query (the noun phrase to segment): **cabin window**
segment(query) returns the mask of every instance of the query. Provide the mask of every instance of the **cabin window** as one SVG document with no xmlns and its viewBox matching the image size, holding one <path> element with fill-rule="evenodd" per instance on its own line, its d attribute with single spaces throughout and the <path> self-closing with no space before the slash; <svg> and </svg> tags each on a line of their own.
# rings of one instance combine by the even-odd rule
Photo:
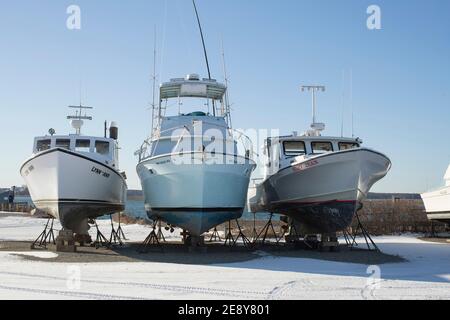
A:
<svg viewBox="0 0 450 320">
<path fill-rule="evenodd" d="M 346 150 L 355 149 L 360 147 L 358 143 L 344 142 L 340 142 L 339 145 L 339 149 L 342 151 Z"/>
<path fill-rule="evenodd" d="M 109 142 L 103 141 L 96 141 L 95 144 L 95 152 L 100 154 L 103 155 L 108 155 L 109 153 Z"/>
<path fill-rule="evenodd" d="M 49 150 L 51 146 L 51 140 L 49 139 L 47 140 L 41 140 L 37 141 L 36 151 L 39 152 L 47 150 Z"/>
<path fill-rule="evenodd" d="M 285 141 L 283 145 L 284 147 L 284 152 L 285 156 L 292 157 L 298 156 L 307 154 L 306 153 L 306 149 L 305 144 L 303 141 Z"/>
<path fill-rule="evenodd" d="M 333 147 L 331 142 L 313 142 L 311 145 L 313 154 L 321 154 L 334 151 L 333 150 Z"/>
<path fill-rule="evenodd" d="M 86 152 L 86 153 L 90 152 L 90 140 L 76 140 L 76 144 L 75 149 L 77 152 Z"/>
<path fill-rule="evenodd" d="M 57 139 L 55 144 L 56 148 L 61 148 L 70 150 L 70 140 L 68 139 Z"/>
</svg>

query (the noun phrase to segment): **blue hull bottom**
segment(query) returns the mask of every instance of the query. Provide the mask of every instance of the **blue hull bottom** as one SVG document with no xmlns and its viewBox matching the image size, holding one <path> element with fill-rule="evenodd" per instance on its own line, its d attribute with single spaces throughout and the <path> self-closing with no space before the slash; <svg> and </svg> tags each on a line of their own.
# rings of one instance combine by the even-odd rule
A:
<svg viewBox="0 0 450 320">
<path fill-rule="evenodd" d="M 203 209 L 195 208 L 153 208 L 151 212 L 147 212 L 148 217 L 153 220 L 157 220 L 160 219 L 171 225 L 188 231 L 193 236 L 200 236 L 219 225 L 228 221 L 241 218 L 243 214 L 244 208 L 230 208 L 226 209 L 212 208 Z"/>
</svg>

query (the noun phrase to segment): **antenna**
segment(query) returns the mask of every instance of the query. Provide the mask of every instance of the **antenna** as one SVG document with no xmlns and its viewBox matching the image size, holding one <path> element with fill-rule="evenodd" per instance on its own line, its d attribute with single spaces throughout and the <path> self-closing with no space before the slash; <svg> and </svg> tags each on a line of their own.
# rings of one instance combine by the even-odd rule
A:
<svg viewBox="0 0 450 320">
<path fill-rule="evenodd" d="M 345 109 L 345 70 L 342 70 L 342 106 L 341 125 L 341 137 L 344 137 L 344 127 Z"/>
<path fill-rule="evenodd" d="M 351 123 L 352 131 L 352 138 L 354 138 L 354 114 L 353 97 L 353 71 L 354 70 L 350 69 L 350 102 L 352 117 L 352 125 Z"/>
<path fill-rule="evenodd" d="M 203 32 L 199 16 L 195 0 L 192 0 L 197 20 L 200 33 L 202 42 L 205 59 L 208 73 L 208 77 L 210 81 L 211 79 L 211 75 L 208 57 L 205 42 Z M 216 115 L 215 104 L 214 99 L 213 101 L 213 113 L 214 117 Z"/>
<path fill-rule="evenodd" d="M 156 26 L 155 24 L 154 31 L 154 45 L 153 56 L 154 54 L 153 61 L 153 71 L 152 80 L 153 84 L 152 93 L 152 105 L 151 103 L 152 111 L 152 134 L 153 134 L 157 127 L 159 119 L 155 119 L 156 103 L 155 104 L 156 94 L 156 82 L 157 78 L 156 73 L 156 66 L 157 52 L 156 48 L 157 44 Z"/>
<path fill-rule="evenodd" d="M 83 116 L 82 114 L 83 110 L 89 110 L 93 109 L 92 107 L 82 106 L 81 104 L 78 106 L 69 106 L 69 108 L 75 109 L 79 109 L 75 111 L 75 115 L 71 116 L 67 116 L 67 120 L 71 120 L 71 124 L 74 129 L 76 130 L 76 134 L 79 135 L 81 134 L 81 128 L 84 124 L 83 120 L 92 120 L 92 116 L 87 116 L 86 111 L 85 112 Z"/>
<path fill-rule="evenodd" d="M 229 124 L 230 128 L 232 127 L 231 110 L 231 109 L 229 101 L 229 96 L 228 77 L 226 65 L 225 54 L 224 48 L 223 37 L 221 41 L 222 53 L 222 59 L 223 65 L 224 79 L 226 87 L 225 97 L 226 101 L 226 107 L 225 105 L 226 111 L 225 109 L 227 119 Z"/>
<path fill-rule="evenodd" d="M 311 126 L 312 129 L 320 132 L 324 130 L 325 128 L 325 124 L 316 122 L 316 92 L 320 91 L 325 92 L 326 88 L 325 86 L 302 86 L 301 88 L 302 92 L 303 92 L 307 91 L 312 93 L 312 112 L 313 122 Z"/>
</svg>

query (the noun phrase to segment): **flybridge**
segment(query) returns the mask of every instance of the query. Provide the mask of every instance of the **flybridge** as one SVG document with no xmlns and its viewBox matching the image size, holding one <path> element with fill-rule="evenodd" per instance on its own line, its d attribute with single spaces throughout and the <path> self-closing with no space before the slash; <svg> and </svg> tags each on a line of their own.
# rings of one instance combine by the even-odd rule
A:
<svg viewBox="0 0 450 320">
<path fill-rule="evenodd" d="M 227 89 L 225 85 L 219 83 L 213 79 L 202 79 L 201 81 L 199 76 L 194 74 L 195 75 L 189 75 L 185 78 L 179 78 L 173 79 L 169 82 L 162 84 L 160 88 L 160 98 L 161 100 L 186 97 L 199 98 L 204 98 L 216 100 L 223 100 Z"/>
</svg>

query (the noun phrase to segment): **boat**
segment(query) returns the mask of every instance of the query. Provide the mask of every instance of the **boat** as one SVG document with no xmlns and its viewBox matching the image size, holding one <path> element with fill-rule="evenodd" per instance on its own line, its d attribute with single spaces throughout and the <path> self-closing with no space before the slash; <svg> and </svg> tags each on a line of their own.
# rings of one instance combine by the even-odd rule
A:
<svg viewBox="0 0 450 320">
<path fill-rule="evenodd" d="M 75 134 L 61 135 L 56 135 L 53 129 L 49 129 L 49 135 L 35 137 L 32 156 L 23 163 L 20 172 L 28 187 L 31 198 L 36 208 L 59 220 L 63 228 L 81 236 L 88 235 L 89 226 L 88 220 L 122 211 L 125 207 L 127 186 L 125 173 L 119 171 L 119 161 L 118 128 L 116 122 L 111 122 L 109 129 L 110 136 L 107 138 L 107 125 L 105 121 L 105 133 L 104 137 L 81 135 L 81 129 L 85 120 L 92 120 L 92 117 L 86 115 L 86 109 L 93 108 L 81 106 L 69 106 L 76 109 L 76 115 L 67 117 L 75 131 Z"/>
<path fill-rule="evenodd" d="M 137 153 L 139 157 L 137 168 L 145 197 L 145 207 L 148 217 L 154 221 L 163 221 L 174 227 L 178 227 L 186 231 L 190 237 L 200 237 L 206 232 L 225 222 L 240 218 L 245 208 L 250 177 L 257 164 L 252 159 L 253 151 L 250 139 L 241 133 L 231 128 L 231 114 L 227 96 L 227 86 L 209 78 L 201 78 L 196 74 L 191 74 L 184 78 L 173 79 L 161 85 L 159 92 L 159 104 L 153 108 L 152 135 L 145 141 Z M 196 106 L 199 100 L 207 106 L 208 112 L 198 111 L 182 114 L 181 109 L 184 100 L 189 100 Z M 178 113 L 174 116 L 166 116 L 167 107 L 172 99 L 177 101 Z"/>
<path fill-rule="evenodd" d="M 387 175 L 391 167 L 391 160 L 382 153 L 362 146 L 363 141 L 358 138 L 349 138 L 329 136 L 322 136 L 326 124 L 316 122 L 316 92 L 325 91 L 325 86 L 303 86 L 302 90 L 312 91 L 313 105 L 313 123 L 310 130 L 301 135 L 295 132 L 288 136 L 271 137 L 266 140 L 263 148 L 265 173 L 261 180 L 256 180 L 253 186 L 249 190 L 249 207 L 252 212 L 266 212 L 280 214 L 288 217 L 290 222 L 296 226 L 296 231 L 304 235 L 331 234 L 344 230 L 350 226 L 356 212 L 360 209 L 372 186 L 378 181 Z"/>
<path fill-rule="evenodd" d="M 444 176 L 445 186 L 438 189 L 420 195 L 424 202 L 426 212 L 429 220 L 434 221 L 442 222 L 450 225 L 450 166 L 449 166 Z"/>
</svg>

